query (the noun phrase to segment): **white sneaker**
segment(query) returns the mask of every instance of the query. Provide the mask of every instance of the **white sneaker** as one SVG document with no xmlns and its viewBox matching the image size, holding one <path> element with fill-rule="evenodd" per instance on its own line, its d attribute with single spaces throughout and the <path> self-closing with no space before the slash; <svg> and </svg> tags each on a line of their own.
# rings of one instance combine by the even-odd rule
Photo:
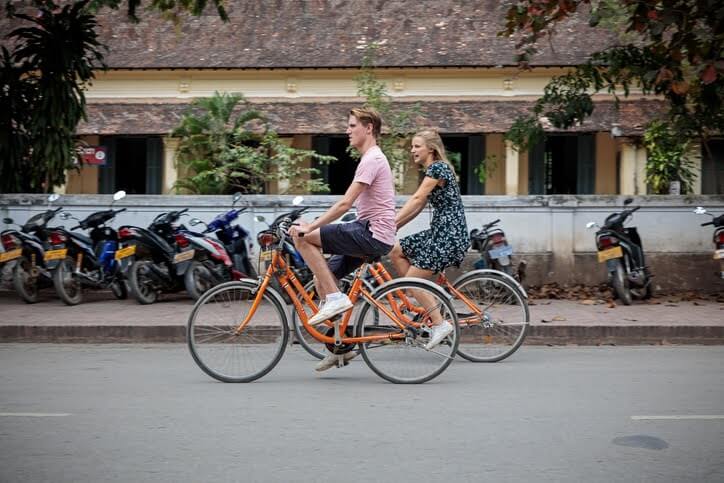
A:
<svg viewBox="0 0 724 483">
<path fill-rule="evenodd" d="M 358 353 L 354 351 L 352 351 L 342 354 L 329 354 L 316 365 L 315 371 L 322 372 L 333 367 L 345 366 L 349 364 L 349 361 L 356 357 Z"/>
<path fill-rule="evenodd" d="M 348 310 L 354 306 L 347 295 L 343 293 L 343 296 L 330 301 L 331 300 L 326 300 L 315 315 L 309 319 L 309 325 L 316 325 L 325 321 L 335 316 Z"/>
<path fill-rule="evenodd" d="M 454 328 L 452 324 L 448 321 L 444 321 L 436 326 L 433 326 L 430 330 L 430 339 L 426 345 L 425 344 L 425 349 L 430 350 L 432 349 L 442 342 L 447 336 L 453 332 Z"/>
</svg>

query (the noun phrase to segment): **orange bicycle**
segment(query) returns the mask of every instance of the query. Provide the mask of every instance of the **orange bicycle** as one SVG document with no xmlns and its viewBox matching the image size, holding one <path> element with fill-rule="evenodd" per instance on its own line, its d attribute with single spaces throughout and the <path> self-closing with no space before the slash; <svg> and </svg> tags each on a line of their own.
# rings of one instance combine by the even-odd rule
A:
<svg viewBox="0 0 724 483">
<path fill-rule="evenodd" d="M 261 258 L 270 253 L 271 261 L 264 275 L 257 280 L 248 279 L 222 284 L 205 293 L 195 304 L 189 318 L 187 329 L 187 341 L 193 359 L 205 373 L 222 382 L 251 382 L 270 372 L 281 359 L 289 340 L 289 327 L 284 298 L 269 283 L 275 278 L 293 304 L 293 309 L 306 332 L 330 351 L 337 354 L 358 350 L 367 364 L 376 374 L 393 383 L 422 383 L 437 377 L 450 365 L 457 351 L 459 339 L 458 319 L 449 295 L 437 285 L 424 279 L 404 278 L 388 281 L 372 291 L 365 285 L 361 278 L 372 260 L 364 264 L 355 272 L 349 293 L 350 300 L 359 304 L 333 320 L 313 327 L 307 321 L 319 310 L 282 255 L 282 247 L 288 238 L 287 230 L 307 209 L 301 208 L 279 218 L 269 229 L 259 233 Z M 456 329 L 434 349 L 425 349 L 430 326 L 441 320 L 448 320 Z M 418 302 L 416 294 L 426 294 L 426 305 Z M 350 322 L 354 311 L 357 315 L 354 327 Z"/>
<path fill-rule="evenodd" d="M 467 272 L 454 281 L 450 281 L 443 272 L 439 274 L 436 283 L 450 294 L 458 318 L 460 333 L 460 340 L 457 352 L 460 356 L 472 362 L 497 362 L 509 357 L 522 345 L 530 326 L 530 318 L 526 292 L 521 285 L 510 276 L 497 270 L 484 269 Z M 305 332 L 299 320 L 292 311 L 293 325 L 297 341 L 313 356 L 321 359 L 324 355 L 324 346 Z M 381 284 L 387 283 L 393 279 L 381 262 L 376 262 L 367 266 L 367 272 L 362 280 L 370 291 Z M 306 294 L 314 300 L 318 299 L 313 281 L 304 286 Z M 342 290 L 347 291 L 351 286 L 352 276 L 341 279 Z"/>
</svg>

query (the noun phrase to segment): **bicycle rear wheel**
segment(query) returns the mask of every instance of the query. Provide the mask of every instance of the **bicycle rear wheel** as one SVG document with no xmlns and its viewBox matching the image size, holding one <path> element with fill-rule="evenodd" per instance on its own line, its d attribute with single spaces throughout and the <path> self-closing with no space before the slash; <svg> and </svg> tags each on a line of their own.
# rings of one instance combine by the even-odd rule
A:
<svg viewBox="0 0 724 483">
<path fill-rule="evenodd" d="M 404 334 L 405 338 L 398 340 L 389 339 L 379 342 L 373 342 L 360 344 L 361 353 L 365 361 L 376 374 L 393 383 L 406 384 L 424 383 L 438 376 L 451 364 L 458 346 L 459 332 L 457 318 L 448 294 L 437 286 L 425 280 L 410 278 L 402 278 L 384 284 L 373 293 L 374 300 L 394 315 L 397 306 L 402 307 L 400 298 L 395 294 L 399 291 L 405 294 L 415 307 L 424 307 L 419 300 L 419 293 L 427 295 L 431 302 L 423 314 L 403 310 L 404 315 L 415 322 L 402 329 L 382 310 L 368 301 L 363 306 L 356 321 L 356 335 L 360 337 L 383 334 L 388 336 Z M 438 345 L 430 350 L 426 349 L 429 333 L 427 328 L 432 318 L 438 318 L 449 321 L 453 326 L 453 332 Z"/>
<path fill-rule="evenodd" d="M 453 297 L 453 303 L 459 320 L 461 337 L 458 352 L 463 358 L 473 362 L 495 362 L 505 359 L 515 352 L 523 342 L 528 331 L 530 319 L 527 301 L 523 295 L 513 284 L 501 277 L 483 273 L 472 273 L 454 282 L 454 288 L 461 293 L 461 298 Z M 475 312 L 467 303 L 473 304 L 480 313 Z"/>
<path fill-rule="evenodd" d="M 281 359 L 289 337 L 289 330 L 283 303 L 279 295 L 268 287 L 252 319 L 241 333 L 237 334 L 236 329 L 249 313 L 255 298 L 259 282 L 235 281 L 219 285 L 208 291 L 196 302 L 189 318 L 187 329 L 187 341 L 192 356 L 201 369 L 211 377 L 224 382 L 251 382 L 267 374 Z"/>
</svg>

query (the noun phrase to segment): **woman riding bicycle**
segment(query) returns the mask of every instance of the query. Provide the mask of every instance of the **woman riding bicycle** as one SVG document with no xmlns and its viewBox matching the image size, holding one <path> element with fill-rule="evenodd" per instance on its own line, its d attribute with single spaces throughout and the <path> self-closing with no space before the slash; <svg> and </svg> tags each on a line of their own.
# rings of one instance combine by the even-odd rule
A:
<svg viewBox="0 0 724 483">
<path fill-rule="evenodd" d="M 470 243 L 464 210 L 457 181 L 453 167 L 447 159 L 443 143 L 438 133 L 432 130 L 425 130 L 416 134 L 412 140 L 411 154 L 413 163 L 425 170 L 425 175 L 417 190 L 405 204 L 395 217 L 398 230 L 411 221 L 421 212 L 429 200 L 433 210 L 430 228 L 415 234 L 405 237 L 395 244 L 390 254 L 391 260 L 399 276 L 421 277 L 429 279 L 449 266 L 460 266 Z M 430 347 L 444 339 L 453 329 L 452 325 L 446 322 L 432 327 Z"/>
</svg>

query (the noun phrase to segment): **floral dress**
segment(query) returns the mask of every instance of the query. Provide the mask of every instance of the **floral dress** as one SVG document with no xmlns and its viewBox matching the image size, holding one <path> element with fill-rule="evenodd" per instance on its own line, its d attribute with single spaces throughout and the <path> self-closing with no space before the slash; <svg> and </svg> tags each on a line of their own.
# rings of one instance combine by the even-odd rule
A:
<svg viewBox="0 0 724 483">
<path fill-rule="evenodd" d="M 436 186 L 429 195 L 429 201 L 433 209 L 430 229 L 402 238 L 400 243 L 403 253 L 413 266 L 424 269 L 439 272 L 450 266 L 460 266 L 470 243 L 464 210 L 457 181 L 451 168 L 446 162 L 436 161 L 427 168 L 425 175 L 438 180 L 445 180 L 444 186 Z"/>
</svg>

